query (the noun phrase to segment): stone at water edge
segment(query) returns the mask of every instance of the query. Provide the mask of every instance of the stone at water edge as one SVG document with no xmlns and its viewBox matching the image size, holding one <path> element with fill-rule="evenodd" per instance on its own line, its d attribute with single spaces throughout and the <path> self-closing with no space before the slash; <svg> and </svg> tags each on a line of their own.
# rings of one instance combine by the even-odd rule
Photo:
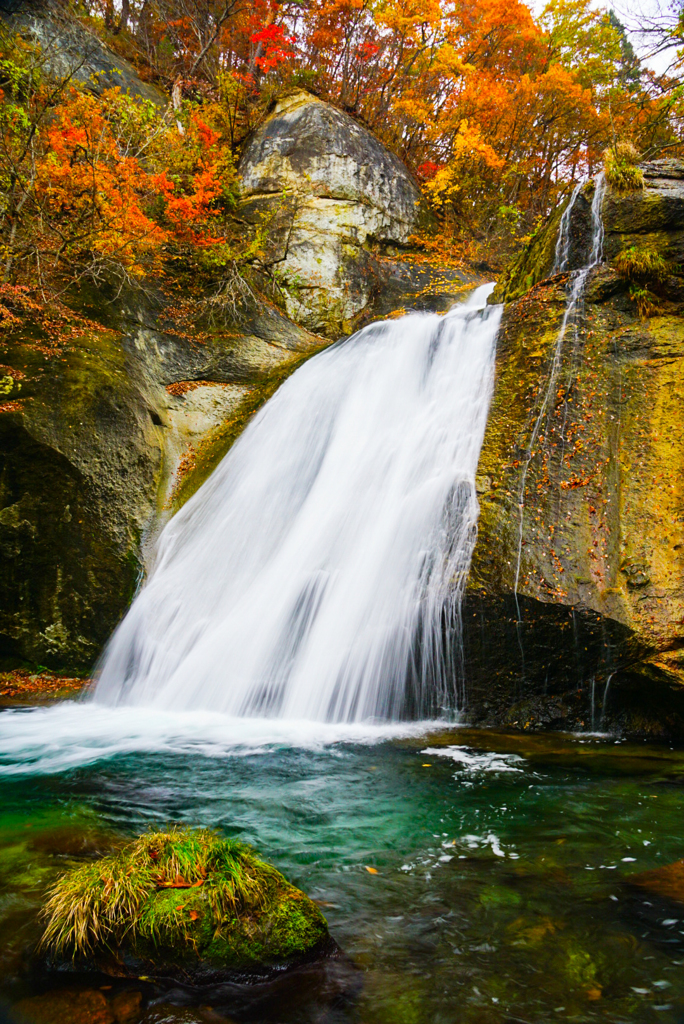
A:
<svg viewBox="0 0 684 1024">
<path fill-rule="evenodd" d="M 638 887 L 653 895 L 684 904 L 684 860 L 680 860 L 659 868 L 645 871 L 629 876 L 627 880 L 630 885 Z"/>
<path fill-rule="evenodd" d="M 140 1018 L 142 1003 L 141 993 L 137 991 L 122 991 L 112 995 L 110 991 L 90 989 L 82 990 L 64 989 L 22 999 L 12 1006 L 12 1019 L 18 1024 L 132 1024 Z"/>
<path fill-rule="evenodd" d="M 249 848 L 206 829 L 174 828 L 167 832 L 148 832 L 126 846 L 119 853 L 82 866 L 62 876 L 50 891 L 44 914 L 47 924 L 42 943 L 49 966 L 63 968 L 69 963 L 77 968 L 90 967 L 117 977 L 171 978 L 189 984 L 212 983 L 250 977 L 255 979 L 333 954 L 337 949 L 318 906 L 269 865 L 259 860 Z M 66 937 L 77 907 L 82 905 L 86 939 L 77 946 Z"/>
</svg>

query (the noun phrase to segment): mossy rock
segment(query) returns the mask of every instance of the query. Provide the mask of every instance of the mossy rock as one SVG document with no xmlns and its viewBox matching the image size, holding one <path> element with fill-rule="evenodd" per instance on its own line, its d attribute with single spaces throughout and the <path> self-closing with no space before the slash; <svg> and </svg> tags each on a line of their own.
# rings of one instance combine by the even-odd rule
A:
<svg viewBox="0 0 684 1024">
<path fill-rule="evenodd" d="M 336 949 L 319 908 L 276 869 L 258 859 L 250 848 L 206 829 L 174 828 L 167 832 L 149 831 L 122 849 L 119 853 L 79 867 L 63 875 L 50 890 L 43 914 L 47 922 L 41 945 L 53 965 L 63 968 L 68 962 L 79 970 L 86 966 L 117 976 L 172 978 L 191 984 L 212 983 L 244 977 L 259 977 L 330 954 Z"/>
<path fill-rule="evenodd" d="M 496 380 L 477 472 L 480 515 L 462 615 L 469 721 L 525 729 L 617 729 L 630 735 L 680 739 L 684 734 L 684 511 L 681 482 L 684 477 L 684 445 L 680 428 L 684 375 L 684 161 L 662 160 L 643 165 L 645 188 L 622 194 L 608 187 L 603 202 L 604 260 L 588 277 L 583 301 L 562 335 L 570 274 L 586 262 L 590 246 L 591 182 L 581 188 L 570 218 L 568 273 L 552 275 L 561 211 L 557 211 L 499 285 L 498 295 L 506 304 L 497 341 Z M 639 306 L 634 286 L 649 288 L 649 316 Z"/>
</svg>

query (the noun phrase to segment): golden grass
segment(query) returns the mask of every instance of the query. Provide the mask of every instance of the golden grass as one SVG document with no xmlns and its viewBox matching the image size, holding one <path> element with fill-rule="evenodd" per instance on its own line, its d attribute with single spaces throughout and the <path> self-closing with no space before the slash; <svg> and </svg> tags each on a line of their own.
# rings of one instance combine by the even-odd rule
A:
<svg viewBox="0 0 684 1024">
<path fill-rule="evenodd" d="M 212 830 L 174 827 L 168 830 L 147 832 L 122 849 L 120 853 L 75 869 L 60 877 L 49 892 L 43 912 L 46 924 L 41 943 L 42 948 L 57 954 L 87 955 L 96 949 L 119 944 L 127 937 L 134 941 L 138 937 L 159 941 L 175 932 L 187 939 L 187 930 L 181 922 L 175 922 L 169 908 L 156 913 L 153 897 L 163 889 L 202 889 L 217 927 L 225 917 L 238 915 L 244 908 L 264 905 L 269 882 L 281 877 L 277 871 L 258 860 L 249 848 L 240 843 L 222 838 Z"/>
</svg>

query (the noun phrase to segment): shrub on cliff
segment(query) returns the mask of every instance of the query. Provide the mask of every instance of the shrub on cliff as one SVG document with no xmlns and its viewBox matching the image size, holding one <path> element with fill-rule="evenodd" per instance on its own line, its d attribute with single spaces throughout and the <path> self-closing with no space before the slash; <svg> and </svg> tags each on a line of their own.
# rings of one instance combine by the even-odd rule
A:
<svg viewBox="0 0 684 1024">
<path fill-rule="evenodd" d="M 647 246 L 632 246 L 619 253 L 614 262 L 615 270 L 630 283 L 629 296 L 635 303 L 640 316 L 645 319 L 656 310 L 656 297 L 650 289 L 657 288 L 665 282 L 668 274 L 668 263 L 659 253 Z"/>
<path fill-rule="evenodd" d="M 626 192 L 640 189 L 644 187 L 643 171 L 638 165 L 641 155 L 631 141 L 619 141 L 604 151 L 604 168 L 608 182 L 617 192 Z"/>
<path fill-rule="evenodd" d="M 244 287 L 240 271 L 258 256 L 259 233 L 247 235 L 234 216 L 238 195 L 237 174 L 230 142 L 229 113 L 220 96 L 213 102 L 183 101 L 179 108 L 165 111 L 113 88 L 96 95 L 76 83 L 71 72 L 58 77 L 48 69 L 40 47 L 0 27 L 0 275 L 5 288 L 29 288 L 41 302 L 54 302 L 65 289 L 83 279 L 139 281 L 150 275 L 176 281 L 184 275 L 216 306 L 236 304 Z M 2 304 L 13 313 L 12 302 Z"/>
</svg>

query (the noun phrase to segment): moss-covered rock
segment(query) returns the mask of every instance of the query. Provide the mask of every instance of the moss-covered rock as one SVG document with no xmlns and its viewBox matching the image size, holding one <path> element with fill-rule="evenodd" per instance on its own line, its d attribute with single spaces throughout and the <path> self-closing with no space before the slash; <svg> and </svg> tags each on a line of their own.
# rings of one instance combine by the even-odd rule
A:
<svg viewBox="0 0 684 1024">
<path fill-rule="evenodd" d="M 631 732 L 684 736 L 684 441 L 680 424 L 684 398 L 684 299 L 681 256 L 684 233 L 684 164 L 667 160 L 644 165 L 645 189 L 621 195 L 608 191 L 603 206 L 606 262 L 591 275 L 575 331 L 571 325 L 561 346 L 559 371 L 552 380 L 551 369 L 566 302 L 567 275 L 543 279 L 517 298 L 520 282 L 537 279 L 555 246 L 553 224 L 504 285 L 508 298 L 498 342 L 496 385 L 478 473 L 481 513 L 464 614 L 471 717 L 521 726 L 596 727 L 617 724 Z M 642 320 L 627 277 L 618 273 L 620 252 L 645 246 L 662 257 L 670 271 L 653 284 L 654 316 Z M 574 266 L 582 264 L 581 243 L 586 234 L 586 208 L 572 218 Z M 530 446 L 534 426 L 544 406 L 537 442 Z"/>
<path fill-rule="evenodd" d="M 198 485 L 278 381 L 327 342 L 295 326 L 267 302 L 253 303 L 240 322 L 219 329 L 197 322 L 193 339 L 172 300 L 150 286 L 145 290 L 83 287 L 53 321 L 37 320 L 33 310 L 24 313 L 21 325 L 0 335 L 0 550 L 4 569 L 0 577 L 0 659 L 76 672 L 89 672 L 130 601 L 142 572 L 145 540 Z M 208 439 L 215 459 L 189 457 Z M 217 447 L 214 437 L 228 422 L 233 425 Z"/>
<path fill-rule="evenodd" d="M 246 974 L 260 975 L 330 953 L 334 948 L 324 918 L 315 904 L 272 867 L 259 860 L 247 846 L 222 838 L 208 829 L 175 829 L 144 834 L 115 855 L 75 869 L 63 876 L 51 889 L 44 912 L 47 922 L 41 946 L 53 958 L 73 957 L 76 965 L 85 961 L 116 975 L 174 977 L 193 983 L 216 981 Z"/>
</svg>

